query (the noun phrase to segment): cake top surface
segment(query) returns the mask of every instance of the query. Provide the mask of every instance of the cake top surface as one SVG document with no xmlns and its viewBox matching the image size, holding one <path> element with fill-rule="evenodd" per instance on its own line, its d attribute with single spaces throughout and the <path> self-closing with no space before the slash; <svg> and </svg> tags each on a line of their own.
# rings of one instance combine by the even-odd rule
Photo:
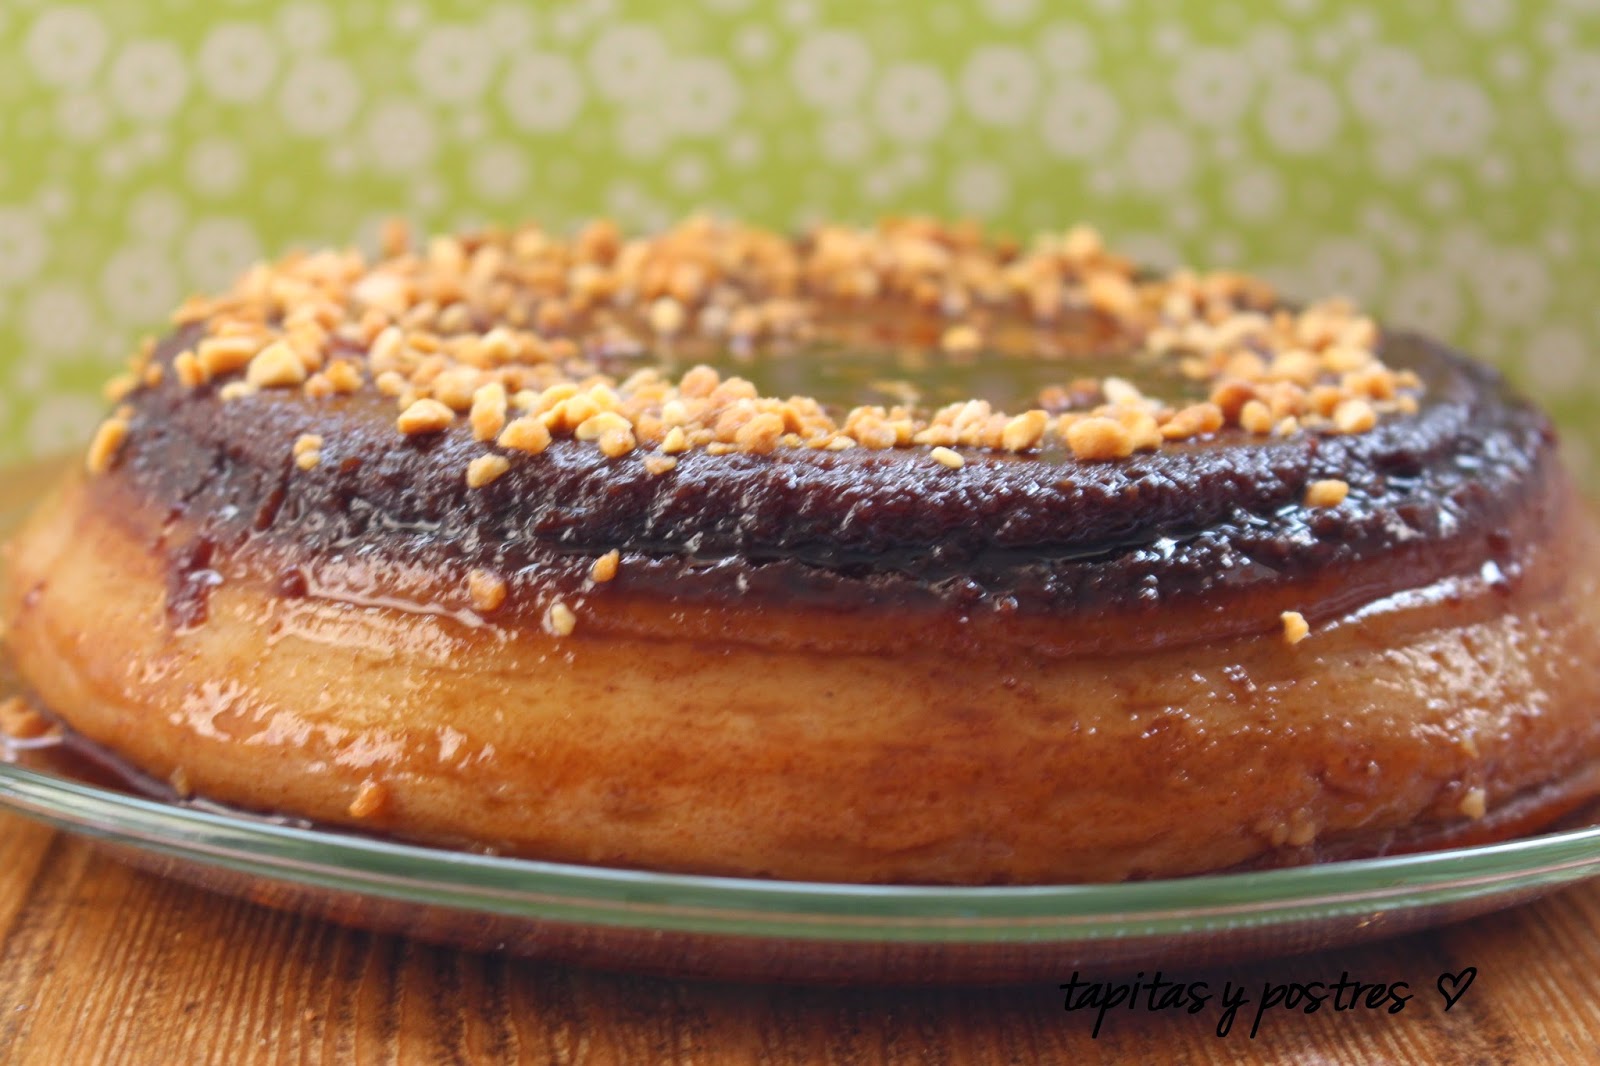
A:
<svg viewBox="0 0 1600 1066">
<path fill-rule="evenodd" d="M 687 452 L 768 454 L 786 450 L 922 450 L 931 476 L 962 467 L 973 452 L 1045 455 L 1059 462 L 1103 462 L 1227 432 L 1263 438 L 1364 433 L 1388 416 L 1417 413 L 1424 382 L 1415 373 L 1384 364 L 1375 322 L 1342 299 L 1288 308 L 1263 281 L 1233 272 L 1149 274 L 1110 251 L 1090 227 L 1038 235 L 1027 245 L 921 219 L 887 220 L 867 229 L 827 224 L 795 237 L 698 216 L 656 235 L 628 238 L 602 220 L 563 238 L 531 225 L 432 239 L 417 250 L 403 224 L 387 226 L 375 261 L 354 250 L 297 253 L 252 267 L 224 294 L 191 298 L 172 316 L 186 343 L 172 358 L 156 359 L 152 340 L 108 391 L 119 403 L 175 374 L 180 385 L 228 403 L 250 396 L 298 391 L 311 401 L 366 395 L 393 405 L 396 439 L 464 431 L 481 447 L 460 475 L 479 488 L 562 437 L 593 447 L 610 460 L 636 456 L 655 474 L 666 473 Z M 108 469 L 131 430 L 127 407 L 105 422 L 90 449 L 90 470 Z M 295 465 L 313 470 L 329 442 L 306 433 L 292 447 Z M 988 368 L 1003 368 L 1013 383 L 996 402 L 976 394 Z M 855 402 L 840 402 L 838 382 L 846 379 Z"/>
<path fill-rule="evenodd" d="M 906 219 L 859 230 L 827 225 L 793 238 L 730 222 L 695 218 L 656 236 L 626 239 L 604 222 L 559 239 L 534 226 L 431 240 L 420 251 L 394 226 L 376 262 L 352 250 L 304 253 L 250 269 L 229 292 L 186 302 L 167 336 L 146 346 L 111 391 L 118 406 L 89 449 L 98 501 L 170 557 L 180 592 L 216 551 L 296 574 L 283 588 L 341 589 L 339 573 L 411 574 L 468 615 L 575 609 L 594 596 L 667 595 L 675 602 L 813 602 L 819 610 L 924 610 L 939 618 L 1089 618 L 1120 648 L 1134 637 L 1102 625 L 1112 615 L 1150 620 L 1171 603 L 1206 604 L 1216 626 L 1276 625 L 1323 581 L 1352 601 L 1444 574 L 1515 573 L 1523 540 L 1507 531 L 1547 521 L 1558 473 L 1549 423 L 1487 368 L 1420 336 L 1385 329 L 1343 300 L 1289 306 L 1262 282 L 1234 273 L 1142 273 L 1083 227 L 1016 245 L 964 228 Z"/>
</svg>

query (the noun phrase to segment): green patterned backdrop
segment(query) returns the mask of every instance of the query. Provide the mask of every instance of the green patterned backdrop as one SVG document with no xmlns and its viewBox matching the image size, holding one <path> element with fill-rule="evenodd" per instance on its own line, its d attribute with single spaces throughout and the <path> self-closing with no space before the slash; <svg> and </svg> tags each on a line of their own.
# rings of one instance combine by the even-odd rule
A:
<svg viewBox="0 0 1600 1066">
<path fill-rule="evenodd" d="M 587 0 L 551 5 L 358 0 L 269 4 L 224 0 L 70 3 L 0 2 L 0 458 L 58 449 L 85 435 L 99 408 L 95 385 L 188 290 L 219 285 L 250 259 L 291 245 L 369 239 L 378 218 L 400 212 L 431 228 L 534 216 L 558 223 L 601 212 L 646 227 L 701 206 L 787 226 L 825 215 L 867 220 L 886 211 L 982 217 L 1013 233 L 1092 219 L 1127 249 L 1156 264 L 1246 265 L 1305 295 L 1342 290 L 1396 320 L 1445 334 L 1502 363 L 1564 421 L 1576 464 L 1600 472 L 1600 177 L 1600 0 L 1464 0 L 1219 2 L 956 0 L 707 0 L 703 5 Z"/>
</svg>

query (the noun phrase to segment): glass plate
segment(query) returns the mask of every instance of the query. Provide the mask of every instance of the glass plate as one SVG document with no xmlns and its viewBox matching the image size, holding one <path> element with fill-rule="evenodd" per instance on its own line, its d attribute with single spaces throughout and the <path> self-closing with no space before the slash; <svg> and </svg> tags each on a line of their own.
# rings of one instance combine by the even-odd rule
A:
<svg viewBox="0 0 1600 1066">
<path fill-rule="evenodd" d="M 1307 951 L 1370 940 L 1500 909 L 1600 872 L 1600 828 L 1582 828 L 1487 846 L 1294 868 L 1114 885 L 955 888 L 841 885 L 660 874 L 512 859 L 411 846 L 359 835 L 292 826 L 233 812 L 140 798 L 65 774 L 22 765 L 39 754 L 12 744 L 0 761 L 0 806 L 90 838 L 131 864 L 220 892 L 357 926 L 481 950 L 496 950 L 592 965 L 682 975 L 840 982 L 963 983 L 1057 980 L 1078 969 L 1192 966 Z M 46 484 L 50 478 L 0 471 L 0 534 L 22 504 L 15 486 Z M 12 682 L 0 674 L 0 699 Z"/>
</svg>

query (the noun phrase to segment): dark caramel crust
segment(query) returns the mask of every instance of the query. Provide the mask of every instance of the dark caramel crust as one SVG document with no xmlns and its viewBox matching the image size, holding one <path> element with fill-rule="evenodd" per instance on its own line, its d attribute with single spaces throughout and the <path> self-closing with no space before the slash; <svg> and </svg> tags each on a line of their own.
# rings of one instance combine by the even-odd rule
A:
<svg viewBox="0 0 1600 1066">
<path fill-rule="evenodd" d="M 390 558 L 458 573 L 477 568 L 559 589 L 582 583 L 594 558 L 614 548 L 623 552 L 618 589 L 708 603 L 767 596 L 782 604 L 1036 612 L 1055 617 L 1208 603 L 1224 613 L 1229 596 L 1337 576 L 1349 602 L 1493 564 L 1509 576 L 1518 568 L 1520 534 L 1539 524 L 1556 477 L 1552 429 L 1543 415 L 1507 394 L 1497 374 L 1420 337 L 1391 333 L 1382 352 L 1389 365 L 1417 370 L 1428 387 L 1422 410 L 1359 434 L 1250 438 L 1235 431 L 1114 462 L 1081 462 L 1061 453 L 973 455 L 959 471 L 931 464 L 925 449 L 685 454 L 668 474 L 651 474 L 637 455 L 614 460 L 569 440 L 518 461 L 494 485 L 469 490 L 461 472 L 483 449 L 460 424 L 437 436 L 397 437 L 391 401 L 369 394 L 314 400 L 272 391 L 220 403 L 211 385 L 186 390 L 171 379 L 132 398 L 131 438 L 104 493 L 201 527 L 201 542 L 163 546 L 174 560 L 175 590 L 218 549 L 266 548 L 287 559 Z M 1306 485 L 1323 477 L 1348 481 L 1350 498 L 1334 509 L 1302 506 Z M 307 433 L 323 437 L 323 462 L 310 472 L 295 468 L 292 445 Z M 161 348 L 163 360 L 191 340 L 186 330 Z M 304 591 L 290 571 L 283 591 Z"/>
</svg>

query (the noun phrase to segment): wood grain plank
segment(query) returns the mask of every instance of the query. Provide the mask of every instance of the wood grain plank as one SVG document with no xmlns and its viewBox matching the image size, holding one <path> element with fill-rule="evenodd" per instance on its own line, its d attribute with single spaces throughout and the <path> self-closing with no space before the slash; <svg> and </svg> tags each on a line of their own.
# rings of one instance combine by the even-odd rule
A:
<svg viewBox="0 0 1600 1066">
<path fill-rule="evenodd" d="M 50 856 L 51 850 L 61 844 L 57 835 L 42 825 L 19 819 L 9 819 L 0 830 L 0 869 L 7 873 L 0 881 L 0 945 L 4 944 L 32 891 L 33 882 Z"/>
<path fill-rule="evenodd" d="M 1583 1060 L 1600 1038 L 1600 883 L 1573 889 L 1529 906 L 1435 931 L 1354 949 L 1166 976 L 1173 980 L 1241 983 L 1256 995 L 1267 981 L 1337 979 L 1343 971 L 1364 981 L 1408 981 L 1414 997 L 1397 1016 L 1367 1012 L 1270 1013 L 1252 1042 L 1246 1008 L 1226 1039 L 1215 1036 L 1216 1013 L 1117 1013 L 1095 1039 L 1092 1015 L 1067 1013 L 1055 986 L 917 990 L 816 988 L 674 980 L 583 971 L 527 960 L 457 952 L 303 919 L 134 872 L 82 842 L 0 815 L 0 1057 L 8 1062 L 385 1063 L 531 1062 L 560 1064 L 663 1063 L 1011 1064 L 1134 1061 L 1343 1063 L 1441 1061 L 1487 1064 Z M 1473 986 L 1448 1014 L 1433 983 L 1439 973 L 1479 967 Z"/>
<path fill-rule="evenodd" d="M 45 864 L 27 884 L 26 893 L 0 951 L 0 1046 L 14 1048 L 41 1030 L 55 1039 L 70 1038 L 76 1021 L 70 1016 L 61 1018 L 60 1004 L 51 1000 L 47 992 L 59 965 L 74 958 L 74 945 L 58 934 L 63 900 L 68 889 L 79 879 L 88 857 L 85 850 L 64 839 L 52 837 Z M 14 832 L 8 823 L 6 833 Z"/>
</svg>

